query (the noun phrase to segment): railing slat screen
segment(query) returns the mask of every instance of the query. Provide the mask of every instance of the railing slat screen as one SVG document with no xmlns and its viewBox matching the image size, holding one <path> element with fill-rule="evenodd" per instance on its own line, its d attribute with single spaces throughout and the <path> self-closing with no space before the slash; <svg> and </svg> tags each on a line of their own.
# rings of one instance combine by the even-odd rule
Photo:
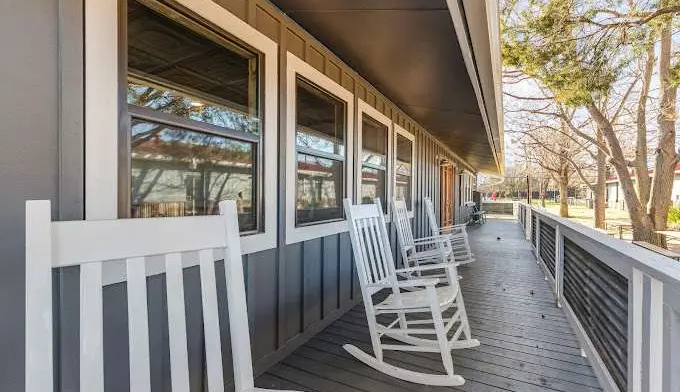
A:
<svg viewBox="0 0 680 392">
<path fill-rule="evenodd" d="M 535 247 L 537 243 L 536 228 L 536 224 L 537 222 L 536 217 L 532 212 L 531 219 L 531 241 L 534 246 Z"/>
<path fill-rule="evenodd" d="M 622 390 L 627 390 L 627 323 L 628 284 L 625 278 L 567 238 L 564 238 L 564 296 L 573 310 L 618 386 Z"/>
<path fill-rule="evenodd" d="M 555 277 L 555 229 L 544 221 L 541 221 L 540 230 L 540 248 L 539 250 L 541 258 L 544 262 L 553 277 Z"/>
</svg>

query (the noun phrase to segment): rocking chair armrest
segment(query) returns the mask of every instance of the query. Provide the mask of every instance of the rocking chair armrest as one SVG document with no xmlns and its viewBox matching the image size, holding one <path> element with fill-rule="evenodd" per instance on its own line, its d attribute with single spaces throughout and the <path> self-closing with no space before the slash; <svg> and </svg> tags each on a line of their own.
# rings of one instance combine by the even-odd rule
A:
<svg viewBox="0 0 680 392">
<path fill-rule="evenodd" d="M 440 235 L 436 235 L 427 237 L 423 237 L 416 239 L 414 239 L 414 244 L 417 245 L 421 245 L 440 242 L 451 241 L 451 236 L 448 234 L 442 234 Z"/>
<path fill-rule="evenodd" d="M 384 282 L 368 284 L 367 287 L 374 288 L 393 288 L 395 285 L 400 288 L 435 286 L 440 282 L 439 278 L 424 278 L 420 279 L 413 279 L 397 281 L 396 283 Z"/>
<path fill-rule="evenodd" d="M 429 264 L 403 268 L 395 270 L 396 274 L 405 273 L 420 272 L 440 269 L 444 269 L 454 267 L 458 267 L 460 263 L 454 262 L 446 262 L 448 263 Z"/>
<path fill-rule="evenodd" d="M 441 227 L 439 229 L 440 233 L 453 231 L 456 230 L 464 231 L 465 230 L 467 225 L 465 224 L 456 224 L 458 225 L 453 225 Z"/>
</svg>

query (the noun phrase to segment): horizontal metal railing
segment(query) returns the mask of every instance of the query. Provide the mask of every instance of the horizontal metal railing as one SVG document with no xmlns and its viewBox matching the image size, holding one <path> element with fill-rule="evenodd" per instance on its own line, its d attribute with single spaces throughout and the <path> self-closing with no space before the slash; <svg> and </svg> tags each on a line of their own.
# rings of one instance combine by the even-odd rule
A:
<svg viewBox="0 0 680 392">
<path fill-rule="evenodd" d="M 603 233 L 523 203 L 516 203 L 514 210 L 516 218 L 525 231 L 525 238 L 531 242 L 537 258 L 554 290 L 558 307 L 563 307 L 579 337 L 585 355 L 589 357 L 605 391 L 626 391 L 643 392 L 680 391 L 680 263 L 645 249 L 611 237 Z"/>
</svg>

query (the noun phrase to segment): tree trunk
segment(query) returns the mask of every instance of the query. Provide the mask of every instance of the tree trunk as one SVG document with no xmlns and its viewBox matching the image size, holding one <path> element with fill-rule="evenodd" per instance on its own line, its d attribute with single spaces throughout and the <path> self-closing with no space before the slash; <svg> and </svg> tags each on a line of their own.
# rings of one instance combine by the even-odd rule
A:
<svg viewBox="0 0 680 392">
<path fill-rule="evenodd" d="M 640 94 L 638 101 L 636 119 L 637 132 L 635 165 L 638 184 L 638 194 L 641 204 L 646 207 L 649 202 L 651 189 L 651 180 L 649 175 L 647 147 L 646 107 L 648 99 L 648 95 L 654 68 L 655 60 L 655 55 L 654 34 L 650 31 L 647 42 L 647 53 Z"/>
<path fill-rule="evenodd" d="M 568 176 L 566 170 L 562 170 L 559 176 L 559 181 L 560 203 L 560 217 L 569 217 L 568 204 L 568 197 L 567 193 L 568 183 Z"/>
<path fill-rule="evenodd" d="M 670 82 L 670 69 L 672 53 L 672 15 L 664 22 L 660 35 L 661 40 L 659 60 L 659 74 L 661 90 L 659 114 L 658 119 L 658 131 L 659 135 L 655 168 L 649 211 L 649 215 L 657 230 L 665 230 L 667 226 L 667 216 L 671 201 L 674 172 L 677 156 L 675 149 L 676 135 L 675 124 L 677 87 Z M 667 4 L 667 0 L 661 3 Z"/>
<path fill-rule="evenodd" d="M 606 184 L 606 156 L 603 150 L 598 147 L 597 154 L 597 180 L 594 187 L 595 188 L 593 194 L 595 228 L 605 228 L 605 220 Z M 601 130 L 597 129 L 597 139 L 599 144 L 604 144 L 604 138 Z"/>
<path fill-rule="evenodd" d="M 608 119 L 606 119 L 599 109 L 591 102 L 585 106 L 590 116 L 602 132 L 611 153 L 611 162 L 617 174 L 628 210 L 633 230 L 633 239 L 652 243 L 656 242 L 652 221 L 639 201 L 637 193 L 629 172 L 628 165 L 612 125 Z"/>
</svg>

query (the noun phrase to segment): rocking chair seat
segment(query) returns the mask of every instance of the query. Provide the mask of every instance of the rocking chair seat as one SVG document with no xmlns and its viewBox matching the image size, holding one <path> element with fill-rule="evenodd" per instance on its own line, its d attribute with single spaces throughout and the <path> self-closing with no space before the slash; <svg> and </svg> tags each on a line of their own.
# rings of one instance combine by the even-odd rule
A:
<svg viewBox="0 0 680 392">
<path fill-rule="evenodd" d="M 416 290 L 418 291 L 403 292 L 399 294 L 400 298 L 400 304 L 393 303 L 394 299 L 394 294 L 390 294 L 385 300 L 375 306 L 375 310 L 383 310 L 381 311 L 400 309 L 398 310 L 411 309 L 418 309 L 422 308 L 429 309 L 430 305 L 426 290 Z M 458 293 L 458 285 L 448 285 L 435 288 L 438 303 L 440 307 L 444 308 L 450 305 L 455 299 Z"/>
</svg>

